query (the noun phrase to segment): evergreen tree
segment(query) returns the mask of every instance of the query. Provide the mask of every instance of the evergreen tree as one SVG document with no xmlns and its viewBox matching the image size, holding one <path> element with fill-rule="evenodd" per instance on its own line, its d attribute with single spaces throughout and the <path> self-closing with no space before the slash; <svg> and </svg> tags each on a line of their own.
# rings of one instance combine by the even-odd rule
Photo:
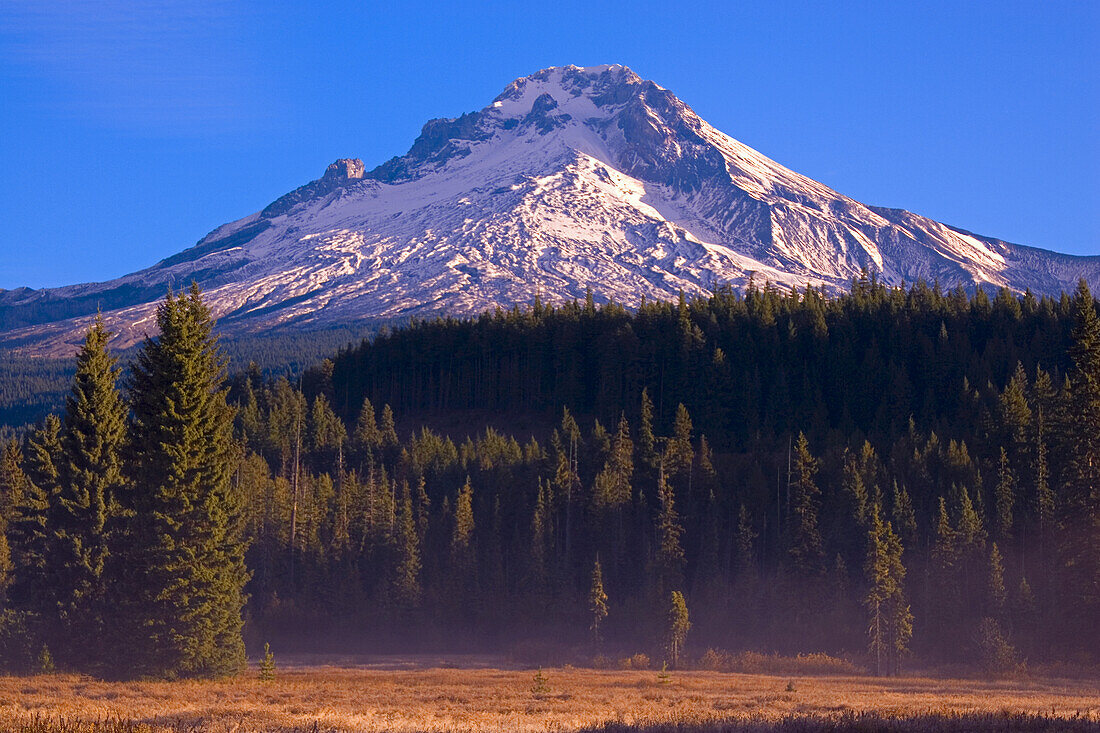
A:
<svg viewBox="0 0 1100 733">
<path fill-rule="evenodd" d="M 1064 406 L 1065 423 L 1061 431 L 1065 437 L 1066 458 L 1061 501 L 1061 552 L 1069 596 L 1081 600 L 1073 605 L 1077 612 L 1074 622 L 1083 631 L 1095 634 L 1094 620 L 1100 613 L 1100 320 L 1096 312 L 1095 302 L 1086 282 L 1082 279 L 1073 298 L 1074 328 L 1070 352 L 1074 367 L 1065 389 Z"/>
<path fill-rule="evenodd" d="M 998 482 L 994 491 L 995 514 L 996 520 L 996 537 L 1003 542 L 1011 537 L 1015 496 L 1015 479 L 1009 464 L 1007 451 L 1001 447 L 998 476 Z"/>
<path fill-rule="evenodd" d="M 132 512 L 123 562 L 134 581 L 127 587 L 130 636 L 137 644 L 125 660 L 131 673 L 170 677 L 237 674 L 245 662 L 242 628 L 243 589 L 247 578 L 240 518 L 241 503 L 231 479 L 231 431 L 233 416 L 223 385 L 224 360 L 213 332 L 213 321 L 196 285 L 186 294 L 170 294 L 156 312 L 160 336 L 145 339 L 130 374 L 132 460 L 130 467 L 134 488 L 130 504 Z"/>
<path fill-rule="evenodd" d="M 740 504 L 738 520 L 734 542 L 736 551 L 735 562 L 735 577 L 739 580 L 745 580 L 755 576 L 754 543 L 758 535 L 752 526 L 749 515 L 744 504 Z"/>
<path fill-rule="evenodd" d="M 51 503 L 56 502 L 56 494 L 59 488 L 58 473 L 55 462 L 62 457 L 59 436 L 61 424 L 56 415 L 51 414 L 27 437 L 25 454 L 26 482 L 9 528 L 14 562 L 14 576 L 9 596 L 12 607 L 30 614 L 35 626 L 54 623 L 56 615 L 56 584 L 50 580 L 49 568 L 51 531 L 49 513 Z M 53 638 L 56 632 L 48 632 L 39 627 L 32 635 L 42 638 Z"/>
<path fill-rule="evenodd" d="M 683 572 L 686 561 L 681 541 L 683 530 L 675 505 L 674 490 L 665 479 L 663 467 L 660 472 L 657 492 L 659 505 L 656 527 L 658 545 L 655 560 L 655 586 L 658 596 L 663 598 L 668 592 L 683 585 Z"/>
<path fill-rule="evenodd" d="M 1004 580 L 1004 569 L 1002 557 L 996 542 L 991 544 L 989 562 L 989 570 L 987 587 L 988 591 L 988 606 L 990 610 L 990 616 L 997 618 L 1002 618 L 1006 599 L 1006 592 Z"/>
<path fill-rule="evenodd" d="M 397 540 L 398 560 L 395 572 L 394 595 L 399 605 L 404 608 L 412 608 L 418 605 L 421 597 L 420 571 L 421 569 L 420 544 L 408 482 L 404 482 L 397 520 L 399 534 Z"/>
<path fill-rule="evenodd" d="M 595 647 L 598 649 L 602 641 L 601 628 L 602 623 L 607 617 L 609 612 L 607 603 L 608 597 L 604 589 L 601 565 L 597 556 L 592 572 L 590 587 L 588 596 L 589 610 L 592 616 L 591 630 Z"/>
<path fill-rule="evenodd" d="M 0 610 L 6 606 L 7 592 L 14 576 L 14 568 L 8 538 L 10 526 L 16 518 L 16 510 L 24 502 L 24 496 L 27 492 L 27 480 L 22 468 L 22 452 L 17 441 L 10 439 L 0 449 Z"/>
<path fill-rule="evenodd" d="M 76 372 L 66 404 L 59 437 L 61 452 L 57 463 L 58 490 L 50 504 L 48 522 L 50 533 L 47 566 L 53 579 L 60 637 L 51 645 L 60 664 L 86 670 L 96 666 L 103 657 L 102 645 L 111 626 L 105 590 L 107 564 L 112 538 L 122 514 L 120 504 L 124 484 L 121 455 L 125 433 L 125 408 L 117 389 L 119 370 L 107 347 L 110 335 L 98 314 L 76 358 Z"/>
<path fill-rule="evenodd" d="M 693 425 L 687 409 L 681 402 L 677 408 L 673 428 L 673 436 L 669 439 L 664 458 L 664 467 L 671 478 L 686 475 L 687 479 L 686 483 L 690 487 L 690 474 L 694 460 L 694 451 L 692 447 L 692 439 Z"/>
<path fill-rule="evenodd" d="M 912 617 L 904 592 L 905 569 L 902 560 L 902 547 L 889 522 L 883 524 L 879 509 L 876 505 L 871 512 L 865 570 L 869 589 L 863 603 L 868 613 L 868 629 L 869 651 L 874 657 L 876 674 L 892 671 L 896 673 L 902 656 L 907 651 L 912 632 Z"/>
<path fill-rule="evenodd" d="M 790 531 L 791 539 L 789 553 L 796 570 L 807 575 L 820 574 L 823 568 L 824 549 L 823 542 L 818 525 L 819 497 L 820 491 L 813 479 L 818 470 L 818 462 L 809 451 L 808 441 L 803 433 L 799 433 L 796 445 L 795 454 L 793 496 L 793 523 Z"/>
<path fill-rule="evenodd" d="M 692 627 L 685 599 L 680 591 L 672 591 L 665 615 L 664 634 L 664 649 L 668 663 L 675 669 L 678 665 L 688 633 Z"/>
<path fill-rule="evenodd" d="M 656 468 L 657 460 L 656 441 L 653 424 L 653 404 L 649 397 L 647 389 L 643 388 L 641 395 L 641 400 L 639 430 L 639 449 L 642 462 L 651 469 Z"/>
<path fill-rule="evenodd" d="M 376 424 L 375 411 L 369 399 L 365 397 L 358 415 L 353 436 L 355 447 L 361 450 L 373 450 L 381 444 L 381 435 Z"/>
<path fill-rule="evenodd" d="M 397 446 L 399 442 L 396 432 L 394 414 L 389 404 L 384 404 L 381 420 L 378 428 L 380 444 L 384 447 L 389 448 Z"/>
</svg>

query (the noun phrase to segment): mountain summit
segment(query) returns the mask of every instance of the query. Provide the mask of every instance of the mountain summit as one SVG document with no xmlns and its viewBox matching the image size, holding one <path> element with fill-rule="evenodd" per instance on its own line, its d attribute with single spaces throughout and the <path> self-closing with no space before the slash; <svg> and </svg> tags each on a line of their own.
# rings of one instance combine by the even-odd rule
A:
<svg viewBox="0 0 1100 733">
<path fill-rule="evenodd" d="M 1070 290 L 1080 277 L 1100 283 L 1100 257 L 1073 257 L 983 237 L 901 210 L 864 205 L 784 167 L 710 126 L 672 93 L 621 65 L 552 67 L 513 82 L 487 107 L 457 118 L 429 120 L 408 152 L 368 171 L 359 159 L 336 160 L 318 179 L 283 196 L 259 212 L 216 229 L 193 246 L 145 270 L 109 282 L 50 289 L 0 291 L 0 342 L 50 354 L 69 350 L 99 306 L 124 346 L 142 337 L 167 287 L 199 282 L 225 331 L 260 331 L 286 324 L 311 327 L 434 313 L 473 314 L 496 305 L 583 298 L 587 289 L 625 304 L 702 293 L 721 283 L 743 288 L 750 281 L 844 289 L 865 270 L 890 283 L 938 280 L 943 286 L 988 286 L 1047 293 Z"/>
</svg>

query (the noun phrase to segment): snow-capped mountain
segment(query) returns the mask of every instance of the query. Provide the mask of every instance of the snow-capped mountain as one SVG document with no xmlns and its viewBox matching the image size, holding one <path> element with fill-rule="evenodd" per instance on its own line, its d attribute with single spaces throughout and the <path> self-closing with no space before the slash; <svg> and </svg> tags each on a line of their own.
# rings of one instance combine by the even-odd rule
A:
<svg viewBox="0 0 1100 733">
<path fill-rule="evenodd" d="M 337 160 L 322 177 L 278 199 L 262 211 L 217 228 L 192 247 L 145 270 L 112 281 L 53 289 L 0 291 L 0 343 L 46 354 L 67 351 L 78 339 L 99 306 L 124 347 L 151 329 L 154 309 L 168 287 L 199 282 L 226 332 L 259 331 L 287 324 L 308 327 L 436 313 L 472 314 L 497 305 L 583 298 L 586 289 L 625 304 L 702 293 L 718 284 L 746 285 L 750 277 L 784 286 L 811 284 L 842 290 L 865 268 L 889 283 L 939 280 L 944 287 L 983 285 L 1046 293 L 1072 289 L 1079 277 L 1100 283 L 1100 257 L 1074 257 L 982 237 L 902 210 L 867 206 L 780 165 L 707 124 L 671 92 L 621 66 L 553 67 L 513 82 L 489 106 L 458 118 L 429 120 L 407 154 L 368 171 L 359 159 Z"/>
</svg>

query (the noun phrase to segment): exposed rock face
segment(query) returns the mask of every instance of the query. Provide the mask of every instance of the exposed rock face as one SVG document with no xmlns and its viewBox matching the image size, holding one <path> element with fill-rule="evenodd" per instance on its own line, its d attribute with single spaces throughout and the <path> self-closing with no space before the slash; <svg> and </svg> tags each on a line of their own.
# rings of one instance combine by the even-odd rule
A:
<svg viewBox="0 0 1100 733">
<path fill-rule="evenodd" d="M 431 313 L 472 314 L 496 305 L 530 302 L 538 291 L 545 302 L 584 297 L 585 289 L 626 304 L 700 293 L 721 282 L 742 288 L 751 278 L 791 286 L 811 284 L 842 290 L 865 269 L 889 284 L 938 279 L 943 287 L 1003 287 L 1049 294 L 1073 287 L 1080 276 L 1100 283 L 1100 258 L 1062 255 L 982 237 L 902 210 L 866 206 L 788 169 L 711 127 L 672 93 L 620 66 L 550 68 L 513 82 L 489 106 L 454 119 L 429 120 L 407 153 L 368 171 L 359 159 L 339 159 L 319 178 L 276 200 L 262 211 L 216 229 L 192 247 L 148 269 L 113 281 L 40 291 L 22 289 L 0 293 L 0 344 L 53 353 L 70 351 L 98 305 L 126 345 L 150 329 L 155 305 L 169 284 L 200 283 L 226 331 L 264 330 L 290 323 L 303 327 Z"/>
<path fill-rule="evenodd" d="M 363 162 L 359 159 L 339 159 L 328 166 L 321 180 L 333 180 L 341 182 L 346 182 L 363 178 L 365 170 Z"/>
</svg>

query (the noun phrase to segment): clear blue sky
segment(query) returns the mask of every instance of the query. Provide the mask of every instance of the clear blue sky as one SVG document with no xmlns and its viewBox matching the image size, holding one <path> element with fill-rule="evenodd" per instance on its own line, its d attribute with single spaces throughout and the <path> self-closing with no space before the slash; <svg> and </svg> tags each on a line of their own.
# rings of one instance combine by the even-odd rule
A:
<svg viewBox="0 0 1100 733">
<path fill-rule="evenodd" d="M 59 285 L 121 276 L 189 246 L 219 224 L 248 214 L 318 175 L 337 157 L 360 157 L 370 167 L 406 150 L 426 120 L 481 108 L 514 79 L 550 65 L 620 63 L 672 90 L 713 125 L 786 165 L 866 203 L 906 208 L 989 236 L 1077 254 L 1100 254 L 1100 1 L 970 2 L 614 2 L 293 2 L 0 0 L 0 287 Z"/>
</svg>

